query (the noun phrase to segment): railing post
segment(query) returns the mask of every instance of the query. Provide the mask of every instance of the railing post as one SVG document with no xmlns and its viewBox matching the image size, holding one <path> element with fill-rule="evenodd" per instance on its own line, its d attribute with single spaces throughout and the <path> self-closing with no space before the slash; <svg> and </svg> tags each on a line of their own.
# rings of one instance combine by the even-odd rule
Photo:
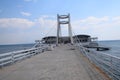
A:
<svg viewBox="0 0 120 80">
<path fill-rule="evenodd" d="M 110 71 L 113 73 L 113 65 L 112 60 L 113 62 L 111 55 L 110 58 L 110 63 L 111 67 L 110 65 L 111 69 Z M 111 77 L 114 77 L 112 74 Z"/>
<path fill-rule="evenodd" d="M 14 52 L 11 53 L 11 59 L 12 57 L 11 61 L 12 59 L 12 64 L 15 62 L 14 57 Z"/>
<path fill-rule="evenodd" d="M 39 48 L 37 49 L 39 49 L 39 53 L 43 52 L 42 51 L 41 47 Z"/>
</svg>

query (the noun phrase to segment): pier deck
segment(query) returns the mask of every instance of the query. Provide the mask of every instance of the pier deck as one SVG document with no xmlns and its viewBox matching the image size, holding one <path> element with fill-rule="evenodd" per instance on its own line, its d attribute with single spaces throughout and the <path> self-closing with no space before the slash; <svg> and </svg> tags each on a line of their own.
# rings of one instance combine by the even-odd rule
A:
<svg viewBox="0 0 120 80">
<path fill-rule="evenodd" d="M 106 80 L 106 78 L 99 73 L 100 72 L 96 70 L 88 61 L 84 60 L 83 56 L 81 56 L 79 51 L 77 49 L 73 50 L 72 50 L 70 45 L 62 45 L 58 47 L 57 47 L 52 51 L 47 51 L 38 55 L 34 56 L 31 58 L 29 58 L 20 62 L 4 68 L 0 69 L 0 80 Z"/>
</svg>

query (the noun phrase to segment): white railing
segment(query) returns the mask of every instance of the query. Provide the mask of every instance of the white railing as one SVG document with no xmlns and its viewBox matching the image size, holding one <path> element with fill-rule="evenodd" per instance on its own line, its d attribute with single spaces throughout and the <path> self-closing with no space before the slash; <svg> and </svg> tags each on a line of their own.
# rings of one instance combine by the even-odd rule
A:
<svg viewBox="0 0 120 80">
<path fill-rule="evenodd" d="M 21 50 L 7 53 L 0 54 L 0 66 L 1 68 L 7 65 L 12 64 L 18 61 L 28 58 L 32 56 L 43 52 L 47 50 L 48 48 L 48 46 L 42 46 L 44 47 L 30 48 L 32 49 Z"/>
<path fill-rule="evenodd" d="M 120 80 L 120 58 L 109 54 L 101 51 L 97 51 L 83 47 L 80 45 L 78 45 L 79 48 L 82 54 L 88 58 L 91 62 L 95 64 L 102 69 L 105 73 L 109 75 L 109 77 L 110 77 L 114 80 Z"/>
</svg>

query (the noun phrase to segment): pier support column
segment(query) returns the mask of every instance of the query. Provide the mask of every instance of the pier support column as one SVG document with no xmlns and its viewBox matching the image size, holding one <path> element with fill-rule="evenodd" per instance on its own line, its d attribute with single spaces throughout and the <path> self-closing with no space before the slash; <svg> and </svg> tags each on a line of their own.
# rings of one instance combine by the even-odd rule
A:
<svg viewBox="0 0 120 80">
<path fill-rule="evenodd" d="M 58 45 L 60 42 L 60 37 L 61 29 L 61 25 L 67 24 L 68 26 L 68 30 L 70 39 L 70 43 L 73 44 L 72 30 L 70 22 L 70 14 L 66 15 L 58 15 L 57 13 L 57 39 L 56 44 Z"/>
</svg>

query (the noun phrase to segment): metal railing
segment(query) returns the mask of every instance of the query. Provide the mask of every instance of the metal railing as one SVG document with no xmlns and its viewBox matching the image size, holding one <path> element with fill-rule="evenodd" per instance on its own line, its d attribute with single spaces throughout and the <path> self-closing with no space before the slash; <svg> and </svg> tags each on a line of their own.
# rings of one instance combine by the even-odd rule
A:
<svg viewBox="0 0 120 80">
<path fill-rule="evenodd" d="M 48 46 L 45 46 L 41 47 L 33 48 L 29 49 L 16 51 L 5 53 L 0 54 L 0 66 L 1 68 L 7 65 L 12 64 L 18 61 L 28 58 L 32 56 L 43 52 L 47 50 L 48 48 Z"/>
<path fill-rule="evenodd" d="M 120 58 L 109 54 L 101 51 L 97 51 L 90 49 L 84 47 L 80 45 L 78 45 L 79 48 L 82 54 L 88 58 L 91 62 L 95 64 L 102 69 L 105 73 L 109 75 L 109 77 L 113 79 L 114 80 L 120 80 Z"/>
</svg>

